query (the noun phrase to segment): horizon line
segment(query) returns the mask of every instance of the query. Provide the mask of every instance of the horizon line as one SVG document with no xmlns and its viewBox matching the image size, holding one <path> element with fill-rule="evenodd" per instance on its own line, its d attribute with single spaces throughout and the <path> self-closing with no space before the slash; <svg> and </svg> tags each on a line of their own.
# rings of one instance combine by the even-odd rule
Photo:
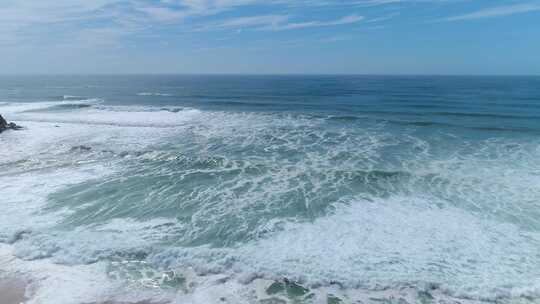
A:
<svg viewBox="0 0 540 304">
<path fill-rule="evenodd" d="M 156 73 L 102 73 L 41 73 L 0 73 L 0 77 L 11 76 L 264 76 L 345 76 L 398 77 L 540 77 L 540 74 L 474 74 L 444 73 L 439 74 L 425 73 L 343 73 L 213 73 Z"/>
</svg>

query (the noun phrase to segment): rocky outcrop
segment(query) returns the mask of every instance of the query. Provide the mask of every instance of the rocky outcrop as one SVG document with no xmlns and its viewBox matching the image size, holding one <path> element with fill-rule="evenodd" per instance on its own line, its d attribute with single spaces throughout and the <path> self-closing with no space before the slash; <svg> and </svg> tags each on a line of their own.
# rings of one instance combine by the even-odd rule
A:
<svg viewBox="0 0 540 304">
<path fill-rule="evenodd" d="M 22 127 L 17 125 L 14 123 L 13 122 L 9 123 L 0 115 L 0 133 L 7 130 L 18 130 L 22 128 Z"/>
<path fill-rule="evenodd" d="M 6 129 L 8 125 L 7 121 L 0 115 L 0 130 Z"/>
</svg>

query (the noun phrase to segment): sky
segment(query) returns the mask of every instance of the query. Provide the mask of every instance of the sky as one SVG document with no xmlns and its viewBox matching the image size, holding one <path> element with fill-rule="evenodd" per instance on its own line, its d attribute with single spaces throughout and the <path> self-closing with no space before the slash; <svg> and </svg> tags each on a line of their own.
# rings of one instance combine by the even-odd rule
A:
<svg viewBox="0 0 540 304">
<path fill-rule="evenodd" d="M 163 73 L 278 74 L 459 74 L 500 75 L 540 75 L 540 0 L 0 0 L 0 73 L 7 74 Z"/>
</svg>

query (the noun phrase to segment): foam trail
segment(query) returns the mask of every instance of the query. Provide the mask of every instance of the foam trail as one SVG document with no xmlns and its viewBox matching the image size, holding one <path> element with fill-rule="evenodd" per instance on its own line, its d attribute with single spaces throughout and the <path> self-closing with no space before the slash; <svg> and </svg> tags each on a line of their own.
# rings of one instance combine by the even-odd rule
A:
<svg viewBox="0 0 540 304">
<path fill-rule="evenodd" d="M 166 97 L 171 96 L 173 95 L 168 93 L 152 92 L 141 92 L 136 94 L 139 96 L 157 96 Z"/>
</svg>

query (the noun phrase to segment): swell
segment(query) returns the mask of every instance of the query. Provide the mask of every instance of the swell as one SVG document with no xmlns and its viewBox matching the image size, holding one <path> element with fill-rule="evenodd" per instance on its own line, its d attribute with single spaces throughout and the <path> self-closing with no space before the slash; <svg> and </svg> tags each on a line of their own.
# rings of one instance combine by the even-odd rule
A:
<svg viewBox="0 0 540 304">
<path fill-rule="evenodd" d="M 82 109 L 93 107 L 96 104 L 92 103 L 62 103 L 64 104 L 60 104 L 52 105 L 52 106 L 40 109 L 32 109 L 20 112 L 23 113 L 34 113 L 45 112 L 64 111 L 68 111 Z"/>
<path fill-rule="evenodd" d="M 475 113 L 453 112 L 433 112 L 431 113 L 426 113 L 429 115 L 447 116 L 456 117 L 471 117 L 475 118 L 496 119 L 502 119 L 523 120 L 535 120 L 540 119 L 540 116 L 531 116 L 515 115 L 503 114 L 481 113 Z"/>
<path fill-rule="evenodd" d="M 444 128 L 454 130 L 470 130 L 490 132 L 520 133 L 525 134 L 540 134 L 540 128 L 520 126 L 517 124 L 514 126 L 510 125 L 505 127 L 500 125 L 496 126 L 477 126 L 478 122 L 472 122 L 468 121 L 460 124 L 456 123 L 445 122 L 430 120 L 419 120 L 415 121 L 407 120 L 401 120 L 385 118 L 380 118 L 375 120 L 380 123 L 388 123 L 403 126 L 408 126 L 430 128 L 435 129 L 433 130 Z M 506 119 L 527 121 L 533 123 L 540 118 L 519 116 L 479 114 L 470 114 L 462 115 L 458 113 L 453 113 L 439 114 L 429 113 L 425 115 L 442 116 L 471 118 L 483 118 L 487 120 L 496 119 Z M 334 122 L 357 123 L 368 121 L 372 118 L 368 116 L 358 115 L 333 115 L 326 118 L 329 121 Z M 385 112 L 383 114 L 405 116 L 413 116 L 420 117 L 421 115 L 417 113 L 393 112 Z"/>
</svg>

